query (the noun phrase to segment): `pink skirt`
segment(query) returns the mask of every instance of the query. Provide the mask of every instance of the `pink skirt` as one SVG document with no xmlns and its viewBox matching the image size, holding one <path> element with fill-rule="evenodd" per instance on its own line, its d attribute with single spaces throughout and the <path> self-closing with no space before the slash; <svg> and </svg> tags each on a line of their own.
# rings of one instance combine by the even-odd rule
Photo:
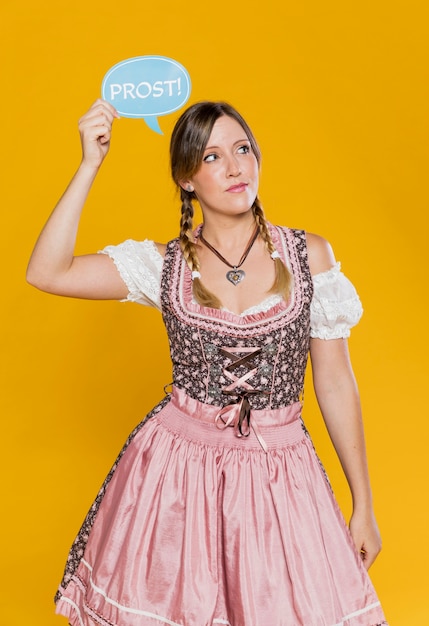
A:
<svg viewBox="0 0 429 626">
<path fill-rule="evenodd" d="M 252 429 L 248 437 L 238 437 L 236 430 L 214 422 L 219 408 L 190 399 L 184 392 L 174 389 L 170 402 L 140 429 L 126 450 L 108 486 L 96 518 L 80 565 L 57 603 L 57 613 L 67 616 L 72 626 L 211 626 L 218 624 L 233 626 L 373 626 L 385 623 L 381 607 L 301 420 L 299 403 L 278 410 L 252 410 L 251 418 L 259 436 Z"/>
</svg>

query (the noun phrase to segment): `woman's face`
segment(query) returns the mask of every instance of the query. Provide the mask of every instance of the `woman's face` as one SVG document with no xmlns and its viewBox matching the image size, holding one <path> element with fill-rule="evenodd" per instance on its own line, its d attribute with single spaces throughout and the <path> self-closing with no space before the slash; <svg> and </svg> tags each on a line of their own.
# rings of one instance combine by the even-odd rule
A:
<svg viewBox="0 0 429 626">
<path fill-rule="evenodd" d="M 236 215 L 248 211 L 252 206 L 258 192 L 259 176 L 259 170 L 258 163 L 247 136 L 240 124 L 234 119 L 228 116 L 222 116 L 216 121 L 204 152 L 202 163 L 196 174 L 189 180 L 182 182 L 185 189 L 191 184 L 205 216 L 209 214 Z"/>
</svg>

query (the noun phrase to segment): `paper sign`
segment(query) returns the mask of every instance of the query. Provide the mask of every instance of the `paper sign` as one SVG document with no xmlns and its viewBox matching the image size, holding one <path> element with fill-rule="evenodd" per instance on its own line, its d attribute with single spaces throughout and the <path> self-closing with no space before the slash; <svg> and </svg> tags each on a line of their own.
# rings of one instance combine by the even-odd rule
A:
<svg viewBox="0 0 429 626">
<path fill-rule="evenodd" d="M 105 75 L 102 85 L 102 97 L 113 105 L 121 116 L 133 118 L 143 118 L 148 126 L 156 132 L 162 134 L 157 118 L 173 112 L 181 108 L 189 98 L 191 89 L 191 83 L 189 75 L 185 68 L 175 60 L 161 56 L 141 56 L 125 60 L 112 67 Z"/>
</svg>

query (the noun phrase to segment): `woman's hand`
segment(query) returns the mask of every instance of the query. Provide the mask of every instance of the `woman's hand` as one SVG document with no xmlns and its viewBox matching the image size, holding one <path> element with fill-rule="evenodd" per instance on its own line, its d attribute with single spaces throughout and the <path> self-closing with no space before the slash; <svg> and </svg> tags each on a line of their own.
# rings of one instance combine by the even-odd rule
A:
<svg viewBox="0 0 429 626">
<path fill-rule="evenodd" d="M 109 149 L 113 122 L 115 118 L 119 118 L 119 115 L 114 107 L 104 100 L 98 99 L 91 107 L 86 114 L 81 117 L 79 121 L 79 130 L 81 139 L 82 151 L 82 164 L 96 169 L 100 167 Z"/>
<path fill-rule="evenodd" d="M 373 512 L 371 511 L 362 513 L 354 512 L 351 518 L 349 528 L 357 550 L 360 554 L 366 569 L 368 570 L 375 560 L 381 549 L 382 545 L 380 534 L 378 528 Z"/>
</svg>

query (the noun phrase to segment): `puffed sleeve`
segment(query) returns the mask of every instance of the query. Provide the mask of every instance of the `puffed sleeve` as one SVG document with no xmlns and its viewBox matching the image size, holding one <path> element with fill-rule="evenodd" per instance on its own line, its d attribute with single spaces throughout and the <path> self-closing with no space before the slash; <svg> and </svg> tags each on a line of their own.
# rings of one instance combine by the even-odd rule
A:
<svg viewBox="0 0 429 626">
<path fill-rule="evenodd" d="M 125 301 L 135 302 L 160 309 L 160 287 L 163 259 L 156 246 L 152 240 L 137 241 L 129 239 L 118 245 L 110 245 L 99 251 L 99 253 L 108 255 L 114 262 L 129 292 Z"/>
<path fill-rule="evenodd" d="M 329 339 L 346 338 L 350 336 L 350 329 L 357 324 L 363 314 L 363 308 L 355 288 L 348 278 L 341 271 L 341 265 L 338 261 L 335 266 L 326 271 L 313 276 L 314 291 L 310 309 L 311 337 L 322 339 Z"/>
</svg>

